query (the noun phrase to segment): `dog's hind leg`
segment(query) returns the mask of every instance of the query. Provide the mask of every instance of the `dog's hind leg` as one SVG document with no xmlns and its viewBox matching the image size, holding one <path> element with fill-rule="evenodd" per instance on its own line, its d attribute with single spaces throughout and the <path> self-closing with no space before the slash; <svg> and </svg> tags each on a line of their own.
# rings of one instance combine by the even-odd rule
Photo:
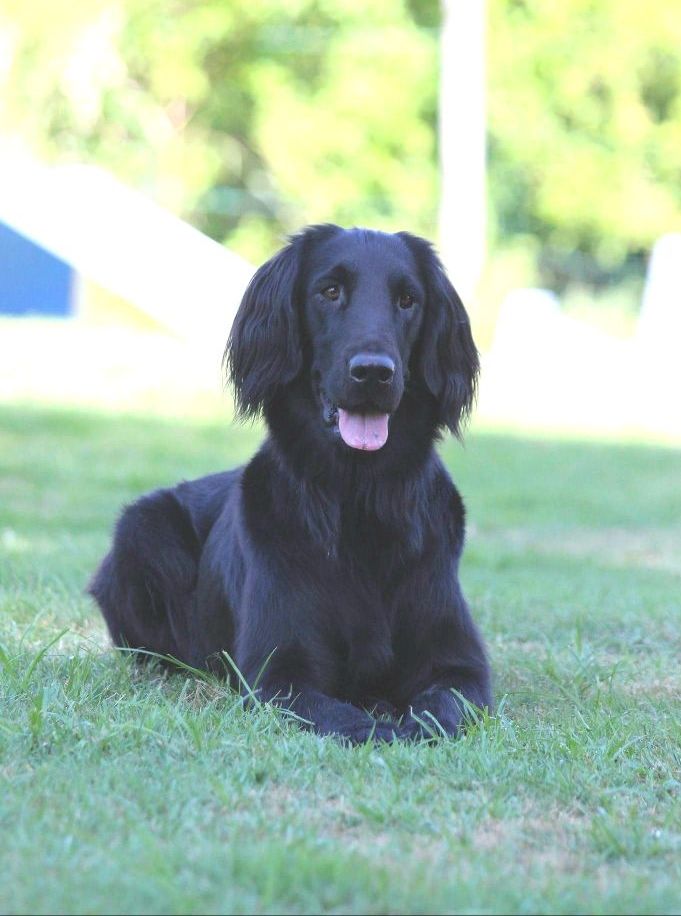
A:
<svg viewBox="0 0 681 916">
<path fill-rule="evenodd" d="M 145 650 L 192 663 L 190 629 L 201 544 L 189 514 L 172 490 L 159 490 L 144 497 L 125 509 L 117 524 L 112 547 L 89 584 L 88 590 L 99 604 L 115 646 Z"/>
</svg>

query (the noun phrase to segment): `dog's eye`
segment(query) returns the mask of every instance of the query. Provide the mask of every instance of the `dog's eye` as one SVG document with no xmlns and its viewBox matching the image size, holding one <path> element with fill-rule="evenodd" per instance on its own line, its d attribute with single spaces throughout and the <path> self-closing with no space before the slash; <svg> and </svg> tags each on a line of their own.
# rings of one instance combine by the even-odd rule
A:
<svg viewBox="0 0 681 916">
<path fill-rule="evenodd" d="M 399 299 L 399 304 L 400 308 L 405 309 L 409 309 L 414 305 L 415 301 L 414 297 L 408 293 L 403 293 Z"/>
<path fill-rule="evenodd" d="M 340 296 L 340 287 L 337 285 L 331 285 L 322 290 L 322 295 L 327 299 L 331 301 L 336 301 Z"/>
</svg>

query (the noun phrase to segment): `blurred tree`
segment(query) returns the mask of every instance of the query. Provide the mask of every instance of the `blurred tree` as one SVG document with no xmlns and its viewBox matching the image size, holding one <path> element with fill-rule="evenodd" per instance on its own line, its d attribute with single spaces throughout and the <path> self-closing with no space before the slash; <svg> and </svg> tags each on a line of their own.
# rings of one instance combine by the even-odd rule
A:
<svg viewBox="0 0 681 916">
<path fill-rule="evenodd" d="M 84 158 L 98 162 L 153 193 L 162 203 L 192 218 L 201 228 L 257 260 L 279 243 L 283 234 L 306 222 L 323 220 L 411 229 L 433 235 L 436 223 L 435 89 L 437 80 L 436 32 L 422 29 L 412 9 L 398 0 L 376 0 L 369 8 L 359 0 L 170 0 L 99 0 L 38 0 L 18 11 L 11 0 L 0 0 L 0 31 L 12 46 L 13 62 L 7 72 L 0 126 L 20 126 L 32 145 L 51 156 Z M 433 2 L 416 4 L 432 13 Z"/>
<path fill-rule="evenodd" d="M 567 0 L 549 5 L 535 0 L 490 0 L 489 137 L 491 208 L 498 238 L 524 233 L 540 239 L 540 266 L 546 280 L 558 290 L 575 278 L 596 285 L 640 267 L 641 256 L 661 233 L 681 227 L 681 17 L 677 8 L 664 0 L 649 0 L 645 5 L 631 0 Z"/>
<path fill-rule="evenodd" d="M 435 234 L 438 187 L 436 145 L 439 4 L 431 0 L 258 0 L 0 0 L 0 133 L 20 135 L 31 148 L 50 158 L 78 158 L 100 163 L 256 261 L 272 251 L 287 232 L 310 220 L 334 220 Z M 489 179 L 492 246 L 532 237 L 545 279 L 558 288 L 577 276 L 595 282 L 622 275 L 661 233 L 681 224 L 681 18 L 668 0 L 566 0 L 558 5 L 529 0 L 489 0 Z"/>
</svg>

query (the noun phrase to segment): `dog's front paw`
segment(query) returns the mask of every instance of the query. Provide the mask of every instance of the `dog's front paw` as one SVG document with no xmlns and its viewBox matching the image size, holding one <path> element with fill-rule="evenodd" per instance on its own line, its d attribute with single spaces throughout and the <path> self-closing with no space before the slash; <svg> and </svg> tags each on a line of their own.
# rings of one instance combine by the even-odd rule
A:
<svg viewBox="0 0 681 916">
<path fill-rule="evenodd" d="M 437 736 L 435 730 L 432 726 L 426 727 L 425 724 L 415 719 L 410 714 L 402 723 L 400 729 L 400 737 L 405 740 L 415 741 L 432 740 Z"/>
<path fill-rule="evenodd" d="M 373 699 L 365 703 L 364 709 L 374 718 L 381 718 L 393 720 L 398 716 L 398 710 L 393 704 L 386 700 L 380 699 Z"/>
<path fill-rule="evenodd" d="M 352 745 L 356 745 L 363 744 L 369 741 L 376 743 L 391 743 L 402 736 L 402 729 L 397 723 L 384 721 L 375 721 L 368 719 L 366 724 L 358 724 L 344 731 L 341 737 Z"/>
<path fill-rule="evenodd" d="M 414 741 L 433 741 L 449 737 L 455 737 L 460 733 L 461 723 L 458 718 L 450 717 L 442 717 L 443 721 L 438 720 L 428 711 L 419 710 L 418 712 L 412 711 L 406 716 L 400 727 L 400 737 Z"/>
</svg>

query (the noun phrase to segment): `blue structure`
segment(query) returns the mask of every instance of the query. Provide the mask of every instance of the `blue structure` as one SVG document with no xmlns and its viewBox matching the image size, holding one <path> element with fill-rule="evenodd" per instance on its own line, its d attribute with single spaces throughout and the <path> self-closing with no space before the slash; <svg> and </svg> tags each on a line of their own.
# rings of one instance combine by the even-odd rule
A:
<svg viewBox="0 0 681 916">
<path fill-rule="evenodd" d="M 41 246 L 4 223 L 0 222 L 0 314 L 15 315 L 35 314 L 57 316 L 68 316 L 74 314 L 75 284 L 75 272 L 71 266 Z"/>
</svg>

